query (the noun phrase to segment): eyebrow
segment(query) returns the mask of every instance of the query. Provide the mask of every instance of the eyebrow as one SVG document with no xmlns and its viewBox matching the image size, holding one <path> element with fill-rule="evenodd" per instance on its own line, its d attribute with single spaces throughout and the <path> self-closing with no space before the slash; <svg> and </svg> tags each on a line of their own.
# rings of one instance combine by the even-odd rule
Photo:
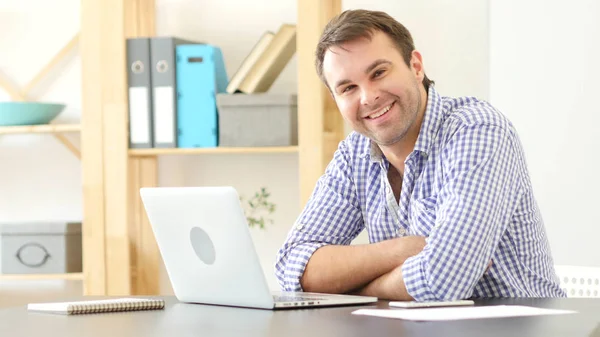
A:
<svg viewBox="0 0 600 337">
<path fill-rule="evenodd" d="M 378 59 L 371 63 L 365 70 L 365 74 L 367 74 L 382 64 L 391 64 L 391 61 L 384 59 Z M 337 88 L 340 86 L 347 84 L 351 82 L 349 79 L 346 79 L 336 82 L 335 88 Z"/>
</svg>

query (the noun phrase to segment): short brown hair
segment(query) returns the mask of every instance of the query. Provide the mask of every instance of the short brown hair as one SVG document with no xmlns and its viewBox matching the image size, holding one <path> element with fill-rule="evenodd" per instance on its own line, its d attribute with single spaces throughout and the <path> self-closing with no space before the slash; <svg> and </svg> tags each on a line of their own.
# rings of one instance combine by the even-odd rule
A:
<svg viewBox="0 0 600 337">
<path fill-rule="evenodd" d="M 333 46 L 337 46 L 347 42 L 352 41 L 358 38 L 366 38 L 370 40 L 375 31 L 380 31 L 386 34 L 394 41 L 406 64 L 409 68 L 412 53 L 415 49 L 413 39 L 407 28 L 386 13 L 379 11 L 357 10 L 346 10 L 328 22 L 324 30 L 317 46 L 315 64 L 318 76 L 329 87 L 323 73 L 323 62 L 326 51 Z M 424 74 L 423 84 L 427 92 L 430 85 L 435 83 Z"/>
</svg>

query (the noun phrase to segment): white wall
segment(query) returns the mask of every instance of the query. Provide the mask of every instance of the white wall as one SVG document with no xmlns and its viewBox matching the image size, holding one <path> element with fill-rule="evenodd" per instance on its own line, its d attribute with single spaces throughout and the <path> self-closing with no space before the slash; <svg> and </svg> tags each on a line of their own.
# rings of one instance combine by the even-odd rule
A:
<svg viewBox="0 0 600 337">
<path fill-rule="evenodd" d="M 345 0 L 343 4 L 343 9 L 357 9 L 361 8 L 384 11 L 397 19 L 411 31 L 416 47 L 423 55 L 425 69 L 428 77 L 436 82 L 436 87 L 441 94 L 449 96 L 470 95 L 487 99 L 489 94 L 489 84 L 488 65 L 489 61 L 488 34 L 488 1 L 476 0 L 427 0 L 423 1 Z"/>
<path fill-rule="evenodd" d="M 404 23 L 412 32 L 418 49 L 422 52 L 428 76 L 436 81 L 438 90 L 445 95 L 472 95 L 489 98 L 487 1 L 473 0 L 452 1 L 438 0 L 403 2 L 378 0 L 370 1 L 348 1 L 343 2 L 343 9 L 358 8 L 384 10 Z M 224 184 L 234 185 L 242 195 L 250 195 L 263 186 L 268 187 L 278 208 L 274 218 L 276 224 L 265 231 L 251 230 L 270 287 L 277 288 L 272 268 L 275 254 L 300 210 L 299 199 L 297 156 L 292 154 L 261 155 L 164 156 L 159 161 L 159 182 L 161 186 L 217 185 Z M 78 161 L 49 136 L 5 137 L 0 138 L 0 220 L 81 218 L 80 171 Z M 296 0 L 280 0 L 211 2 L 188 0 L 157 0 L 157 33 L 199 40 L 219 45 L 223 52 L 227 70 L 230 77 L 264 30 L 277 30 L 282 22 L 296 23 Z M 0 0 L 0 32 L 12 32 L 0 34 L 0 69 L 20 84 L 26 83 L 51 55 L 62 47 L 78 28 L 79 0 L 53 0 L 51 9 L 41 0 L 23 0 L 18 6 L 10 0 Z M 78 120 L 80 113 L 80 60 L 75 55 L 44 93 L 43 99 L 69 102 L 64 119 Z M 273 86 L 272 92 L 296 92 L 296 60 L 295 56 Z M 167 277 L 162 273 L 162 289 L 165 294 L 171 292 Z M 366 242 L 366 236 L 361 235 L 357 242 Z M 18 43 L 18 48 L 6 48 Z"/>
<path fill-rule="evenodd" d="M 556 263 L 581 265 L 600 266 L 600 255 L 597 251 L 600 217 L 598 210 L 600 183 L 599 171 L 600 161 L 597 155 L 600 144 L 598 125 L 600 121 L 600 109 L 596 100 L 600 87 L 600 42 L 600 4 L 595 0 L 552 1 L 532 0 L 490 0 L 490 42 L 491 73 L 490 98 L 514 123 L 521 137 L 526 153 L 536 195 L 548 232 Z"/>
</svg>

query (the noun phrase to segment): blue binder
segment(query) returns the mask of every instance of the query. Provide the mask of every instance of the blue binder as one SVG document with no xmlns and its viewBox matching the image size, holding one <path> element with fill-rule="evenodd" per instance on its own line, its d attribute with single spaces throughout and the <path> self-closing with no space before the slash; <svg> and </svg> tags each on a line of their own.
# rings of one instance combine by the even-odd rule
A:
<svg viewBox="0 0 600 337">
<path fill-rule="evenodd" d="M 218 111 L 216 101 L 216 94 L 225 92 L 228 82 L 222 55 L 220 48 L 207 44 L 185 44 L 176 47 L 177 62 L 176 77 L 178 96 L 177 101 L 178 148 L 218 147 L 219 132 L 218 121 Z"/>
</svg>

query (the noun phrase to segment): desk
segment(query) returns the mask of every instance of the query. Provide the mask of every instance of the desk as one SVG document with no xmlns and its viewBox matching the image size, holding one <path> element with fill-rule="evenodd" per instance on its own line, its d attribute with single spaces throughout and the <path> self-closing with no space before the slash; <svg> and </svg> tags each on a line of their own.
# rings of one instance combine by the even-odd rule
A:
<svg viewBox="0 0 600 337">
<path fill-rule="evenodd" d="M 578 314 L 565 315 L 458 321 L 450 322 L 414 322 L 384 318 L 350 315 L 356 308 L 388 308 L 387 302 L 381 301 L 375 305 L 274 311 L 178 303 L 174 297 L 164 297 L 167 302 L 166 310 L 138 312 L 112 313 L 69 316 L 27 312 L 24 306 L 0 310 L 0 337 L 23 336 L 33 337 L 74 336 L 107 337 L 134 336 L 232 336 L 239 337 L 286 336 L 318 337 L 323 336 L 364 337 L 387 336 L 462 336 L 528 336 L 533 337 L 564 336 L 571 337 L 600 335 L 600 331 L 594 331 L 600 321 L 600 299 L 514 299 L 477 301 L 477 305 L 514 304 L 551 308 L 577 310 Z"/>
</svg>

